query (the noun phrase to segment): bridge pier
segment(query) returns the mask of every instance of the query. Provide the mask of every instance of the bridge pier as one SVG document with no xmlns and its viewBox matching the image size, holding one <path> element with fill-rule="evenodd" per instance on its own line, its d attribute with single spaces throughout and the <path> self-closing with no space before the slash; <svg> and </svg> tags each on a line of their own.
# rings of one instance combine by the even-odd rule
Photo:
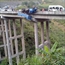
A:
<svg viewBox="0 0 65 65">
<path fill-rule="evenodd" d="M 8 53 L 9 65 L 12 65 L 12 60 L 10 47 L 9 37 L 8 32 L 8 26 L 7 28 L 8 24 L 7 26 L 7 21 L 8 20 L 4 19 L 5 30 L 6 40 Z"/>
<path fill-rule="evenodd" d="M 39 23 L 41 23 L 41 43 L 44 47 L 44 21 Z"/>
<path fill-rule="evenodd" d="M 16 59 L 16 63 L 18 65 L 19 64 L 19 60 L 21 56 L 23 57 L 24 60 L 26 58 L 26 53 L 25 53 L 24 30 L 23 30 L 23 22 L 22 22 L 22 17 L 18 17 L 18 16 L 14 18 L 13 16 L 11 18 L 10 17 L 3 17 L 2 19 L 0 19 L 0 33 L 1 34 L 0 37 L 2 37 L 2 44 L 0 40 L 0 43 L 1 45 L 0 45 L 0 50 L 2 48 L 4 49 L 2 51 L 4 52 L 4 55 L 2 59 L 2 52 L 0 51 L 0 61 L 3 60 L 4 58 L 8 58 L 9 59 L 9 65 L 13 65 L 13 61 L 12 61 L 14 57 Z M 21 50 L 19 50 L 19 46 Z M 17 24 L 17 21 L 18 21 L 18 24 Z M 19 30 L 18 30 L 18 27 L 19 27 Z M 18 32 L 18 31 L 20 31 Z M 19 42 L 20 41 L 20 42 Z"/>
<path fill-rule="evenodd" d="M 35 52 L 37 56 L 39 54 L 38 49 L 38 44 L 39 46 L 38 39 L 38 25 L 36 21 L 34 24 L 34 28 L 35 40 Z"/>
<path fill-rule="evenodd" d="M 50 49 L 50 44 L 49 33 L 49 21 L 46 21 L 46 35 L 47 39 L 46 37 L 47 42 L 46 44 Z"/>
<path fill-rule="evenodd" d="M 36 55 L 39 55 L 39 51 L 38 50 L 39 48 L 42 49 L 44 48 L 44 45 L 47 45 L 49 48 L 50 46 L 49 33 L 49 20 L 37 20 L 40 21 L 41 27 L 41 44 L 39 46 L 38 37 L 38 22 L 35 22 L 34 24 L 34 28 L 35 40 L 35 51 Z M 44 41 L 44 21 L 46 24 L 46 41 Z"/>
</svg>

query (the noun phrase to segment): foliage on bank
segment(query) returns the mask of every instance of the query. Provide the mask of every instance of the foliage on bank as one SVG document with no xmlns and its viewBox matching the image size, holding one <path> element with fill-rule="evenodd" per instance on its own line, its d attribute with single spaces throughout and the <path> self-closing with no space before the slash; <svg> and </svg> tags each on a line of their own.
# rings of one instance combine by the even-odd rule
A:
<svg viewBox="0 0 65 65">
<path fill-rule="evenodd" d="M 47 46 L 44 46 L 44 50 L 38 50 L 40 51 L 40 55 L 38 56 L 34 56 L 30 57 L 28 56 L 26 60 L 21 60 L 19 64 L 20 65 L 65 65 L 65 58 L 64 53 L 65 55 L 65 49 L 61 47 L 62 48 L 57 48 L 57 41 L 52 47 L 50 50 Z"/>
</svg>

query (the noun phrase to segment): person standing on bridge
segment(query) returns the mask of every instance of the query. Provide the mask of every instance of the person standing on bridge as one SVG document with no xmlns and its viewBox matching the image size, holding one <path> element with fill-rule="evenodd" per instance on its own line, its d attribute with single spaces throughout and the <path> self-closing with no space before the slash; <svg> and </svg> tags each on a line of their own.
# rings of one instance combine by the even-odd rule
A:
<svg viewBox="0 0 65 65">
<path fill-rule="evenodd" d="M 19 11 L 18 14 L 19 16 L 23 16 L 24 17 L 28 20 L 36 22 L 35 17 L 34 19 L 31 15 L 37 12 L 37 8 L 35 7 L 27 9 L 22 9 L 22 11 Z"/>
</svg>

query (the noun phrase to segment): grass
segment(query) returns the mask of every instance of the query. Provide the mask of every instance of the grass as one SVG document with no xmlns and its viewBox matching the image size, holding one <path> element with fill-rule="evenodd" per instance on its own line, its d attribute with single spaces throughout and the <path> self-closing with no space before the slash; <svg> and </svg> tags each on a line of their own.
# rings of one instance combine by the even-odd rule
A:
<svg viewBox="0 0 65 65">
<path fill-rule="evenodd" d="M 60 24 L 65 26 L 65 20 L 54 20 L 59 23 L 60 23 Z"/>
<path fill-rule="evenodd" d="M 40 4 L 39 7 L 44 8 L 48 8 L 49 4 Z"/>
</svg>

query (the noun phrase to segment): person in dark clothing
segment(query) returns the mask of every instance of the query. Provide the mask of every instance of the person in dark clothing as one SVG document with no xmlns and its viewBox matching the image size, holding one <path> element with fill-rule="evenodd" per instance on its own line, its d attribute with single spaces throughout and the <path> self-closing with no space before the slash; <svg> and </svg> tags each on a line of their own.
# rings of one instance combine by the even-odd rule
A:
<svg viewBox="0 0 65 65">
<path fill-rule="evenodd" d="M 22 9 L 22 12 L 18 12 L 18 15 L 21 16 L 25 17 L 27 20 L 36 21 L 35 18 L 34 18 L 30 15 L 33 14 L 37 12 L 37 8 L 35 6 L 34 8 L 24 9 Z"/>
</svg>

